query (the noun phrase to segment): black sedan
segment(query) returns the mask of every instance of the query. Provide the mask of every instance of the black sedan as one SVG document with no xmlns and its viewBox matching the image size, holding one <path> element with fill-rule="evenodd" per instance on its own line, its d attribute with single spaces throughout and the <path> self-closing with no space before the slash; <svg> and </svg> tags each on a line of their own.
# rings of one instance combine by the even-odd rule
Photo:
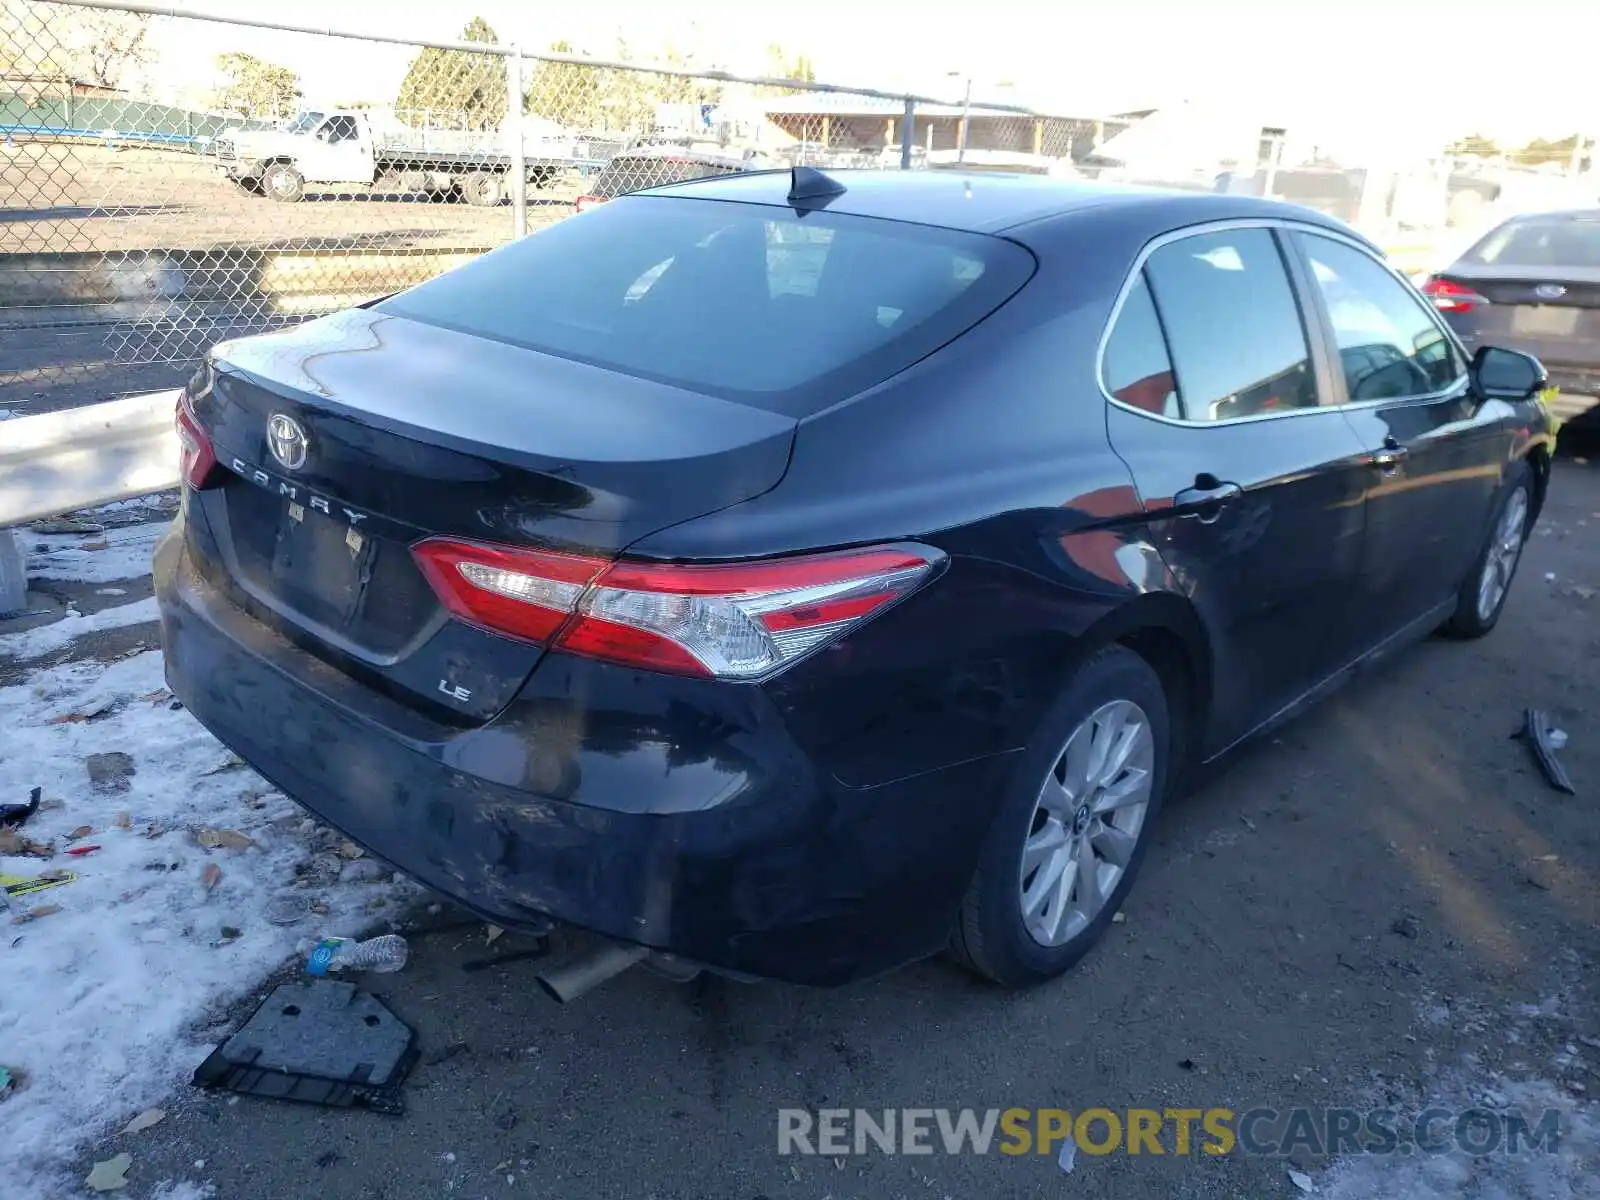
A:
<svg viewBox="0 0 1600 1200">
<path fill-rule="evenodd" d="M 1549 404 L 1556 416 L 1568 419 L 1582 416 L 1600 403 L 1600 209 L 1522 215 L 1507 220 L 1480 239 L 1447 268 L 1424 283 L 1423 289 L 1470 351 L 1483 344 L 1511 347 L 1539 356 L 1560 392 Z"/>
<path fill-rule="evenodd" d="M 357 842 L 500 926 L 591 930 L 602 946 L 550 988 L 565 997 L 640 958 L 680 977 L 700 970 L 835 985 L 944 949 L 1007 986 L 1055 977 L 1104 933 L 1130 888 L 1164 801 L 1200 766 L 1321 696 L 1355 668 L 1435 630 L 1476 638 L 1494 627 L 1547 487 L 1552 440 L 1537 360 L 1485 347 L 1471 359 L 1437 313 L 1367 242 L 1330 218 L 1275 202 L 982 174 L 796 171 L 708 179 L 619 198 L 375 304 L 216 348 L 181 396 L 185 499 L 156 569 L 169 683 L 197 718 L 276 785 Z"/>
</svg>

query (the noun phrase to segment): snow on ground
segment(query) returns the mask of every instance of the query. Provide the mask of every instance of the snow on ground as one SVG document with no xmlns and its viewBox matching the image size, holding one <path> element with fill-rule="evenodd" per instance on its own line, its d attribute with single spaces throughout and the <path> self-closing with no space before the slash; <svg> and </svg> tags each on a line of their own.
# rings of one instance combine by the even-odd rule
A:
<svg viewBox="0 0 1600 1200">
<path fill-rule="evenodd" d="M 1600 1043 L 1583 1035 L 1573 1015 L 1584 1010 L 1571 994 L 1563 994 L 1497 1014 L 1466 1000 L 1447 1006 L 1425 996 L 1421 1011 L 1422 1026 L 1468 1032 L 1480 1045 L 1429 1079 L 1424 1095 L 1413 1096 L 1408 1115 L 1414 1117 L 1434 1107 L 1457 1115 L 1475 1109 L 1500 1114 L 1517 1114 L 1534 1130 L 1546 1112 L 1558 1113 L 1559 1136 L 1554 1147 L 1475 1155 L 1456 1149 L 1444 1154 L 1405 1152 L 1344 1158 L 1314 1181 L 1313 1195 L 1330 1200 L 1600 1200 L 1600 1105 L 1584 1091 L 1575 1094 L 1571 1084 L 1585 1076 L 1588 1058 L 1600 1054 Z M 1448 1119 L 1429 1128 L 1430 1136 L 1448 1138 L 1453 1122 Z M 1509 1058 L 1500 1071 L 1487 1066 L 1498 1050 Z"/>
<path fill-rule="evenodd" d="M 19 633 L 0 635 L 0 655 L 23 659 L 36 658 L 60 649 L 81 635 L 158 620 L 159 613 L 156 599 L 151 597 L 133 603 L 110 607 L 85 615 L 71 609 L 58 621 Z"/>
<path fill-rule="evenodd" d="M 28 578 L 105 583 L 149 575 L 154 546 L 171 528 L 171 521 L 157 521 L 111 529 L 92 535 L 31 533 L 26 537 L 30 551 L 27 561 Z"/>
<path fill-rule="evenodd" d="M 23 684 L 0 689 L 0 803 L 22 803 L 36 785 L 53 804 L 17 832 L 56 845 L 53 859 L 0 855 L 0 875 L 33 876 L 54 867 L 77 873 L 74 882 L 12 899 L 0 929 L 0 1064 L 26 1072 L 27 1085 L 0 1104 L 0 1191 L 23 1198 L 62 1194 L 68 1185 L 53 1174 L 81 1140 L 129 1119 L 181 1083 L 226 1031 L 213 1026 L 221 1007 L 248 992 L 293 955 L 299 939 L 331 933 L 353 934 L 395 915 L 414 893 L 354 852 L 234 758 L 165 693 L 160 653 L 148 652 L 108 665 L 82 661 L 33 672 Z M 128 754 L 134 766 L 123 791 L 95 791 L 85 764 L 89 754 Z M 284 928 L 268 922 L 268 902 L 286 896 L 328 907 Z M 201 845 L 215 829 L 235 830 L 251 840 L 245 849 Z M 64 853 L 73 846 L 101 847 L 81 859 Z M 200 1195 L 189 1184 L 174 1184 L 173 1197 Z M 220 868 L 220 879 L 206 887 L 208 863 Z M 29 919 L 28 912 L 52 905 L 60 909 Z M 92 832 L 69 840 L 84 825 Z"/>
<path fill-rule="evenodd" d="M 1559 1114 L 1560 1139 L 1553 1151 L 1525 1148 L 1520 1152 L 1474 1156 L 1455 1151 L 1443 1155 L 1395 1154 L 1342 1160 L 1316 1187 L 1314 1194 L 1329 1200 L 1544 1200 L 1593 1200 L 1600 1195 L 1600 1117 L 1592 1102 L 1582 1101 L 1546 1080 L 1503 1082 L 1493 1094 L 1493 1112 L 1517 1112 L 1535 1128 L 1542 1114 L 1552 1109 Z M 1457 1112 L 1486 1107 L 1483 1087 L 1473 1088 L 1472 1076 L 1462 1073 L 1428 1102 Z M 1448 1134 L 1447 1122 L 1434 1128 Z"/>
</svg>

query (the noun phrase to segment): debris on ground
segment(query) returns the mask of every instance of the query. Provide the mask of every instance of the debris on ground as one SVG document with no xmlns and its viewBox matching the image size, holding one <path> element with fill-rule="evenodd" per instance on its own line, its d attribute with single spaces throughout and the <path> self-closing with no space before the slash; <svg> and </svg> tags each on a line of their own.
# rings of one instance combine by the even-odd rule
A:
<svg viewBox="0 0 1600 1200">
<path fill-rule="evenodd" d="M 310 903 L 304 895 L 295 893 L 284 893 L 274 897 L 268 902 L 264 914 L 269 923 L 279 926 L 292 925 L 305 918 L 310 911 Z"/>
<path fill-rule="evenodd" d="M 213 891 L 223 878 L 221 868 L 214 863 L 208 862 L 203 866 L 201 874 L 201 882 L 204 889 L 208 892 Z"/>
<path fill-rule="evenodd" d="M 118 697 L 109 695 L 101 698 L 85 708 L 66 713 L 49 719 L 46 723 L 53 725 L 82 723 L 98 717 L 111 715 L 117 707 Z"/>
<path fill-rule="evenodd" d="M 65 835 L 64 840 L 71 842 L 80 840 L 85 837 L 92 835 L 95 831 L 93 826 L 89 825 L 84 825 L 78 827 Z"/>
<path fill-rule="evenodd" d="M 491 946 L 505 933 L 504 929 L 491 923 L 487 928 L 485 946 Z"/>
<path fill-rule="evenodd" d="M 12 925 L 24 924 L 35 920 L 52 915 L 61 911 L 61 905 L 47 904 L 33 907 L 12 918 Z"/>
<path fill-rule="evenodd" d="M 0 1101 L 4 1101 L 23 1086 L 24 1073 L 18 1068 L 12 1068 L 0 1065 Z"/>
<path fill-rule="evenodd" d="M 1290 1181 L 1300 1192 L 1308 1194 L 1313 1191 L 1313 1182 L 1309 1176 L 1302 1172 L 1289 1169 L 1288 1176 Z"/>
<path fill-rule="evenodd" d="M 136 767 L 130 755 L 119 751 L 90 754 L 86 760 L 86 767 L 93 787 L 100 792 L 123 792 L 130 789 L 129 777 L 136 774 Z"/>
<path fill-rule="evenodd" d="M 238 1031 L 219 1045 L 194 1073 L 194 1084 L 256 1096 L 335 1107 L 363 1106 L 386 1114 L 404 1112 L 402 1086 L 418 1056 L 415 1032 L 374 997 L 345 982 L 315 980 L 284 984 L 273 991 Z"/>
<path fill-rule="evenodd" d="M 378 880 L 391 873 L 381 864 L 366 857 L 346 862 L 337 874 L 338 881 L 346 883 L 369 882 Z"/>
<path fill-rule="evenodd" d="M 385 973 L 398 971 L 404 967 L 408 958 L 408 946 L 403 936 L 388 934 L 361 941 L 340 937 L 325 937 L 310 948 L 305 968 L 313 977 L 341 971 L 362 971 Z"/>
<path fill-rule="evenodd" d="M 1555 731 L 1548 714 L 1542 710 L 1528 707 L 1525 711 L 1523 726 L 1518 735 L 1527 742 L 1541 771 L 1554 789 L 1569 794 L 1576 794 L 1576 790 L 1564 767 L 1554 754 L 1558 748 L 1553 744 L 1551 736 Z"/>
<path fill-rule="evenodd" d="M 1420 923 L 1416 917 L 1409 914 L 1404 914 L 1394 919 L 1390 926 L 1390 932 L 1408 939 L 1415 939 L 1420 935 L 1421 929 Z"/>
<path fill-rule="evenodd" d="M 1127 919 L 1126 913 L 1120 910 L 1112 916 L 1112 923 L 1117 924 L 1126 923 Z"/>
<path fill-rule="evenodd" d="M 105 533 L 106 525 L 95 522 L 67 517 L 37 521 L 29 526 L 31 532 L 46 535 L 100 534 Z"/>
<path fill-rule="evenodd" d="M 78 879 L 75 873 L 57 868 L 46 871 L 34 876 L 25 876 L 0 874 L 0 894 L 10 900 L 51 888 L 68 884 Z"/>
<path fill-rule="evenodd" d="M 41 804 L 42 788 L 36 787 L 31 789 L 29 801 L 25 804 L 14 804 L 0 805 L 0 828 L 16 828 L 26 823 L 28 819 L 37 813 Z"/>
<path fill-rule="evenodd" d="M 0 855 L 4 855 L 48 859 L 54 857 L 56 851 L 54 839 L 43 841 L 25 837 L 10 829 L 0 829 Z"/>
<path fill-rule="evenodd" d="M 255 844 L 252 838 L 232 829 L 199 828 L 195 833 L 196 842 L 205 849 L 227 848 L 237 850 L 246 850 Z"/>
<path fill-rule="evenodd" d="M 95 1191 L 100 1192 L 119 1190 L 127 1186 L 127 1173 L 132 1164 L 132 1156 L 126 1153 L 120 1153 L 110 1159 L 95 1163 L 85 1182 L 86 1186 Z"/>
<path fill-rule="evenodd" d="M 85 845 L 77 845 L 66 849 L 64 853 L 70 856 L 80 857 L 84 857 L 96 852 L 104 848 L 99 844 L 89 844 Z"/>
<path fill-rule="evenodd" d="M 143 1131 L 159 1123 L 166 1115 L 164 1110 L 157 1108 L 152 1108 L 144 1111 L 133 1118 L 122 1131 L 125 1134 L 135 1134 Z"/>
</svg>

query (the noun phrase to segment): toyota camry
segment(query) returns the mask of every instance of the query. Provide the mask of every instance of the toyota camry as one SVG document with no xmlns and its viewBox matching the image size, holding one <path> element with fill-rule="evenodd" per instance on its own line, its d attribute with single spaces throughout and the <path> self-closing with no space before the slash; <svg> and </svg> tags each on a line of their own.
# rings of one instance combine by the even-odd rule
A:
<svg viewBox="0 0 1600 1200">
<path fill-rule="evenodd" d="M 1144 859 L 1164 800 L 1243 740 L 1290 717 L 1363 665 L 1432 633 L 1477 638 L 1495 627 L 1547 487 L 1552 439 L 1536 359 L 1484 345 L 1470 356 L 1439 314 L 1365 239 L 1332 219 L 1278 202 L 962 172 L 821 172 L 800 168 L 675 184 L 614 199 L 394 296 L 273 334 L 217 345 L 180 396 L 184 504 L 157 567 L 170 686 L 199 720 L 278 787 L 375 854 L 504 928 L 588 930 L 600 948 L 572 967 L 589 983 L 642 959 L 666 969 L 836 985 L 944 950 L 1009 987 L 1058 976 L 1108 930 Z"/>
</svg>

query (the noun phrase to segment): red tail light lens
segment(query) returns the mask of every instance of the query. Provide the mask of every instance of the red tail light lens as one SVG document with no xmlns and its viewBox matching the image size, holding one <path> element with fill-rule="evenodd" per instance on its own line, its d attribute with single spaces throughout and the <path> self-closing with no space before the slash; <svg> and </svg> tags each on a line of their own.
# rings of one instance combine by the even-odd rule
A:
<svg viewBox="0 0 1600 1200">
<path fill-rule="evenodd" d="M 1429 297 L 1439 311 L 1450 313 L 1464 313 L 1472 311 L 1475 307 L 1489 304 L 1488 300 L 1470 288 L 1448 279 L 1434 277 L 1427 280 L 1421 287 L 1423 294 Z"/>
<path fill-rule="evenodd" d="M 180 445 L 180 475 L 184 482 L 197 489 L 205 487 L 217 463 L 212 443 L 200 425 L 191 407 L 187 388 L 180 393 L 175 415 L 175 423 Z"/>
<path fill-rule="evenodd" d="M 604 560 L 556 553 L 498 547 L 434 538 L 414 545 L 412 554 L 436 594 L 452 613 L 470 622 L 534 642 L 547 645 L 571 615 L 589 583 L 604 569 Z"/>
<path fill-rule="evenodd" d="M 750 563 L 718 565 L 671 565 L 625 562 L 430 538 L 413 548 L 418 562 L 444 603 L 458 616 L 489 628 L 578 654 L 653 670 L 728 679 L 753 679 L 771 674 L 850 630 L 925 581 L 943 556 L 923 546 L 897 545 Z"/>
</svg>

